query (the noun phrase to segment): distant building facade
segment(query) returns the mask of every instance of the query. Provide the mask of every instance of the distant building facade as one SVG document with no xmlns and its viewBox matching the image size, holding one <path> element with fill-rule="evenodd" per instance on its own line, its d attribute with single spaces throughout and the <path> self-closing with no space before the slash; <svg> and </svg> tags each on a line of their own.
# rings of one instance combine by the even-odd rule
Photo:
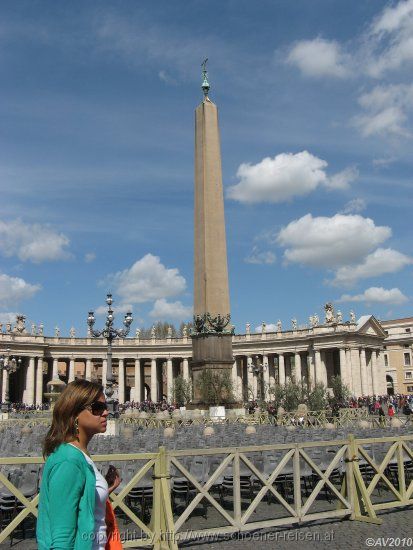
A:
<svg viewBox="0 0 413 550">
<path fill-rule="evenodd" d="M 339 374 L 354 396 L 386 394 L 389 388 L 386 376 L 394 371 L 385 366 L 386 354 L 391 362 L 386 336 L 383 326 L 371 315 L 348 321 L 326 315 L 323 325 L 313 318 L 310 327 L 298 328 L 294 319 L 291 330 L 282 330 L 280 322 L 276 332 L 267 332 L 264 323 L 261 332 L 251 334 L 249 324 L 244 334 L 233 335 L 234 362 L 232 369 L 232 379 L 237 399 L 247 401 L 265 393 L 268 400 L 268 389 L 278 384 L 284 384 L 289 380 L 302 380 L 311 386 L 320 381 L 329 388 L 333 376 Z M 31 404 L 42 404 L 47 382 L 52 379 L 52 373 L 57 371 L 66 383 L 78 378 L 104 381 L 106 377 L 106 341 L 101 338 L 76 338 L 73 330 L 69 338 L 61 337 L 58 331 L 53 338 L 44 336 L 42 331 L 32 330 L 30 334 L 20 325 L 18 329 L 9 327 L 0 331 L 0 355 L 6 353 L 22 359 L 18 370 L 10 374 L 4 369 L 1 378 L 1 394 L 4 399 L 5 377 L 9 377 L 10 401 Z M 138 330 L 135 337 L 115 340 L 113 347 L 113 367 L 119 401 L 151 399 L 155 401 L 164 398 L 171 400 L 174 379 L 179 375 L 191 380 L 191 339 L 185 332 L 183 337 L 158 339 L 154 333 L 150 339 L 140 339 Z M 263 367 L 260 375 L 252 366 L 259 364 Z M 407 392 L 408 385 L 402 386 Z"/>
<path fill-rule="evenodd" d="M 386 334 L 386 338 L 383 347 L 383 357 L 386 373 L 386 380 L 387 388 L 389 393 L 413 394 L 413 363 L 412 358 L 413 340 L 413 317 L 404 318 L 382 321 L 381 324 Z"/>
</svg>

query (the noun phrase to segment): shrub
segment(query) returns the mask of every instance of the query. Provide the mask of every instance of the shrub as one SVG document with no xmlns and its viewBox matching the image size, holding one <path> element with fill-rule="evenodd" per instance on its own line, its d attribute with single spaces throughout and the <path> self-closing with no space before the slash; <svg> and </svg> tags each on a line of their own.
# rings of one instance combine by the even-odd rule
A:
<svg viewBox="0 0 413 550">
<path fill-rule="evenodd" d="M 307 401 L 308 407 L 310 411 L 320 411 L 326 409 L 328 402 L 327 394 L 327 390 L 323 383 L 317 383 L 313 389 L 308 393 Z"/>
<path fill-rule="evenodd" d="M 331 387 L 333 392 L 333 396 L 330 400 L 332 405 L 339 406 L 349 400 L 351 393 L 349 389 L 343 382 L 340 376 L 339 375 L 331 377 Z"/>
<path fill-rule="evenodd" d="M 198 390 L 203 403 L 211 405 L 218 405 L 235 402 L 233 390 L 233 386 L 231 374 L 228 370 L 222 371 L 215 371 L 211 369 L 205 369 L 199 374 L 197 381 L 197 390 Z"/>
<path fill-rule="evenodd" d="M 192 398 L 192 386 L 190 381 L 185 379 L 182 375 L 178 375 L 175 379 L 173 383 L 172 392 L 172 397 L 174 402 L 178 404 L 178 406 L 183 406 L 190 402 Z"/>
</svg>

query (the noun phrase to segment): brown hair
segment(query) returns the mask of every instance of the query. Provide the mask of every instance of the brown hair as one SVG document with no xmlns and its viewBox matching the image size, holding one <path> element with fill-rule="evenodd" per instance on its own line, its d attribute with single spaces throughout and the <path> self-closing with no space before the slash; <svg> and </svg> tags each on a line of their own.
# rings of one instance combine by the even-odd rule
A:
<svg viewBox="0 0 413 550">
<path fill-rule="evenodd" d="M 45 458 L 51 454 L 61 443 L 71 441 L 77 438 L 76 418 L 85 407 L 91 404 L 99 398 L 103 393 L 103 386 L 96 382 L 92 382 L 85 380 L 75 380 L 67 385 L 57 400 L 53 411 L 52 424 L 45 438 L 43 446 L 43 457 Z"/>
</svg>

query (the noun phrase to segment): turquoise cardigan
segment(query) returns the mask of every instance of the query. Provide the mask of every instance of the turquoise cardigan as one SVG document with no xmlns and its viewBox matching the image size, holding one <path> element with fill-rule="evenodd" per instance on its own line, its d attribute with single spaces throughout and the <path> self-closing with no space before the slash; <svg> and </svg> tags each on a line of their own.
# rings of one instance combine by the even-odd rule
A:
<svg viewBox="0 0 413 550">
<path fill-rule="evenodd" d="M 63 443 L 48 457 L 44 467 L 40 491 L 39 507 L 36 533 L 39 550 L 91 550 L 93 544 L 96 477 L 92 466 L 88 464 L 82 452 L 71 445 Z"/>
</svg>

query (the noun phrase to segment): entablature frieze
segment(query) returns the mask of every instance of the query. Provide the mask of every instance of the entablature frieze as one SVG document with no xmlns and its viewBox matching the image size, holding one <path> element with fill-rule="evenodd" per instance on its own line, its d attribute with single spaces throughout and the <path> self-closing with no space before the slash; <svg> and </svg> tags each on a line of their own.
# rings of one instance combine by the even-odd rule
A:
<svg viewBox="0 0 413 550">
<path fill-rule="evenodd" d="M 382 348 L 384 340 L 381 336 L 364 333 L 358 333 L 353 330 L 334 330 L 330 327 L 317 327 L 313 329 L 299 330 L 295 332 L 273 333 L 266 333 L 264 339 L 261 334 L 243 335 L 234 335 L 233 340 L 233 356 L 290 354 L 307 352 L 313 349 L 330 349 L 343 347 L 356 348 L 362 346 L 369 348 L 378 349 Z M 38 336 L 8 334 L 2 333 L 0 337 L 0 350 L 9 349 L 11 353 L 23 356 L 36 356 L 43 355 L 47 358 L 51 357 L 66 358 L 70 359 L 73 355 L 80 359 L 90 359 L 104 356 L 107 348 L 106 340 L 102 338 L 54 338 Z M 112 348 L 113 358 L 135 358 L 144 357 L 149 359 L 154 358 L 190 358 L 192 354 L 192 343 L 190 338 L 140 340 L 133 338 L 124 338 L 114 342 Z"/>
</svg>

